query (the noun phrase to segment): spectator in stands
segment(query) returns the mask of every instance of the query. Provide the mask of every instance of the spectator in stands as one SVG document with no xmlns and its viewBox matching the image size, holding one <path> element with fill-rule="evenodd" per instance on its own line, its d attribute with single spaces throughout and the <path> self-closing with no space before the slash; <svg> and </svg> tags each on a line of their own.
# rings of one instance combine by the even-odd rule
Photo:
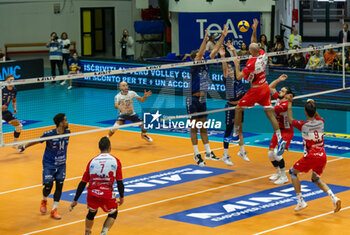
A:
<svg viewBox="0 0 350 235">
<path fill-rule="evenodd" d="M 289 67 L 295 69 L 304 69 L 306 64 L 302 53 L 293 53 L 289 61 Z M 293 49 L 301 49 L 297 46 L 294 46 Z"/>
<path fill-rule="evenodd" d="M 49 58 L 51 66 L 51 72 L 52 76 L 56 76 L 56 65 L 58 66 L 60 76 L 61 75 L 63 75 L 62 60 L 62 45 L 58 39 L 59 39 L 56 33 L 57 32 L 52 32 L 50 36 L 51 37 L 49 42 L 48 42 L 46 46 L 49 48 Z"/>
<path fill-rule="evenodd" d="M 294 26 L 293 31 L 293 32 L 290 36 L 288 40 L 288 44 L 290 49 L 295 45 L 296 45 L 301 48 L 302 46 L 302 38 L 298 33 L 298 31 Z"/>
<path fill-rule="evenodd" d="M 271 51 L 276 51 L 277 49 L 277 43 L 283 43 L 284 46 L 284 44 L 283 37 L 280 35 L 276 35 L 274 38 L 274 40 L 271 46 Z"/>
<path fill-rule="evenodd" d="M 261 34 L 259 39 L 258 43 L 261 49 L 262 49 L 266 52 L 267 52 L 271 49 L 268 46 L 268 42 L 267 38 L 265 34 Z"/>
<path fill-rule="evenodd" d="M 276 67 L 282 67 L 287 66 L 287 59 L 286 55 L 279 55 L 277 56 L 269 57 L 269 66 Z M 278 42 L 276 51 L 283 51 L 284 49 L 284 44 L 282 42 Z"/>
<path fill-rule="evenodd" d="M 344 42 L 350 42 L 350 34 L 348 30 L 348 24 L 344 24 L 343 29 L 339 32 L 338 37 L 338 41 L 336 42 L 341 43 L 343 43 L 343 38 L 344 40 Z"/>
<path fill-rule="evenodd" d="M 123 31 L 123 35 L 120 41 L 121 47 L 121 55 L 123 60 L 134 60 L 135 49 L 134 48 L 134 42 L 133 38 L 129 35 L 129 33 L 127 29 L 124 29 Z"/>
<path fill-rule="evenodd" d="M 331 69 L 335 58 L 337 58 L 337 53 L 332 49 L 328 49 L 324 54 L 325 66 L 330 69 Z"/>
<path fill-rule="evenodd" d="M 207 52 L 211 52 L 214 48 L 215 44 L 215 37 L 214 35 L 210 35 L 209 38 L 209 40 L 207 42 L 205 51 Z"/>
<path fill-rule="evenodd" d="M 81 62 L 78 56 L 77 52 L 74 52 L 72 56 L 69 60 L 69 70 L 68 74 L 75 74 L 80 73 L 81 69 Z M 69 82 L 69 86 L 67 88 L 68 90 L 72 89 L 72 79 L 70 79 Z M 66 81 L 65 79 L 64 81 L 59 84 L 64 85 L 65 85 Z"/>
<path fill-rule="evenodd" d="M 10 60 L 10 58 L 2 52 L 2 50 L 0 47 L 0 61 L 3 61 Z"/>
<path fill-rule="evenodd" d="M 306 69 L 316 70 L 317 69 L 323 69 L 325 64 L 324 59 L 322 55 L 320 55 L 320 51 L 318 50 L 316 50 L 314 54 L 314 55 L 311 56 L 306 66 Z"/>
<path fill-rule="evenodd" d="M 66 32 L 63 32 L 61 35 L 61 43 L 63 47 L 62 50 L 62 56 L 63 58 L 62 63 L 62 67 L 65 62 L 66 64 L 68 73 L 70 71 L 69 66 L 70 50 L 69 50 L 71 42 L 70 41 Z"/>
<path fill-rule="evenodd" d="M 246 43 L 244 42 L 242 42 L 240 51 L 236 54 L 238 54 L 238 56 L 248 55 L 250 54 Z"/>
<path fill-rule="evenodd" d="M 343 65 L 343 59 L 345 59 L 342 54 L 342 52 L 338 52 L 337 55 L 338 56 L 334 58 L 332 65 L 332 70 L 341 71 L 342 71 Z M 346 65 L 345 66 L 346 68 Z"/>
<path fill-rule="evenodd" d="M 305 55 L 305 63 L 307 64 L 310 58 L 313 54 L 313 51 L 309 52 Z M 313 44 L 309 44 L 308 47 L 308 48 L 312 48 L 315 46 Z"/>
</svg>

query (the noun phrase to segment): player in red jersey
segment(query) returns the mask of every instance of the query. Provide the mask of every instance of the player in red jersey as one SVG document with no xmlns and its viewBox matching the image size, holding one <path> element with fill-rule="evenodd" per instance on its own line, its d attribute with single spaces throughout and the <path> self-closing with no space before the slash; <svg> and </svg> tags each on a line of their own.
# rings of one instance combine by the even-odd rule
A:
<svg viewBox="0 0 350 235">
<path fill-rule="evenodd" d="M 286 142 L 282 138 L 280 129 L 276 118 L 274 115 L 274 110 L 271 105 L 270 88 L 266 81 L 266 75 L 265 68 L 267 59 L 263 50 L 259 46 L 256 42 L 256 29 L 258 24 L 258 20 L 254 18 L 254 24 L 252 25 L 253 33 L 252 38 L 252 42 L 249 47 L 249 51 L 252 57 L 247 61 L 246 66 L 241 72 L 240 67 L 240 60 L 237 58 L 234 59 L 235 68 L 236 72 L 236 77 L 239 81 L 243 78 L 251 83 L 252 87 L 248 91 L 240 100 L 235 110 L 235 118 L 234 125 L 235 123 L 234 133 L 232 137 L 230 142 L 239 142 L 239 132 L 242 132 L 242 113 L 244 109 L 248 107 L 253 107 L 257 103 L 264 107 L 264 110 L 268 118 L 271 122 L 276 134 L 278 139 L 278 143 L 277 154 L 282 155 L 285 149 Z"/>
<path fill-rule="evenodd" d="M 285 81 L 288 76 L 284 74 L 279 77 L 279 78 L 275 80 L 269 85 L 271 93 L 274 99 L 276 99 L 276 103 L 274 107 L 274 112 L 280 128 L 282 137 L 286 144 L 286 150 L 288 150 L 289 146 L 294 134 L 293 127 L 289 124 L 287 116 L 288 105 L 288 101 L 286 97 L 287 94 L 292 94 L 294 98 L 294 94 L 289 87 L 282 87 L 278 93 L 275 88 L 279 82 Z M 285 173 L 285 162 L 282 155 L 277 155 L 275 151 L 276 146 L 278 141 L 276 133 L 274 133 L 270 144 L 269 149 L 268 155 L 269 159 L 275 168 L 277 172 L 271 176 L 269 179 L 275 181 L 274 184 L 283 184 L 288 182 L 288 178 Z"/>
<path fill-rule="evenodd" d="M 341 203 L 340 199 L 336 197 L 326 183 L 321 180 L 320 177 L 327 163 L 327 159 L 324 147 L 324 141 L 323 137 L 324 133 L 324 120 L 319 115 L 316 110 L 316 107 L 313 100 L 308 100 L 305 106 L 305 115 L 308 121 L 298 121 L 293 119 L 292 106 L 293 97 L 291 95 L 287 95 L 288 101 L 288 120 L 291 125 L 301 131 L 302 133 L 304 148 L 304 156 L 295 163 L 293 167 L 289 170 L 290 176 L 297 195 L 298 204 L 294 211 L 299 211 L 307 207 L 307 203 L 303 199 L 301 191 L 301 185 L 297 175 L 300 171 L 306 173 L 310 170 L 312 170 L 312 182 L 316 184 L 321 189 L 330 196 L 334 207 L 334 212 L 338 212 L 341 208 Z"/>
<path fill-rule="evenodd" d="M 118 212 L 118 204 L 122 205 L 124 201 L 124 187 L 120 160 L 110 154 L 111 148 L 110 140 L 106 137 L 103 137 L 99 142 L 100 154 L 92 159 L 88 164 L 82 179 L 77 189 L 75 197 L 71 205 L 70 210 L 72 210 L 77 204 L 77 202 L 87 183 L 89 183 L 87 197 L 87 205 L 89 210 L 85 222 L 85 235 L 90 235 L 94 220 L 94 218 L 97 213 L 98 208 L 100 207 L 109 214 L 105 221 L 102 230 L 101 235 L 107 234 L 116 219 Z M 119 194 L 119 201 L 117 201 L 113 193 L 113 185 L 116 180 Z"/>
</svg>

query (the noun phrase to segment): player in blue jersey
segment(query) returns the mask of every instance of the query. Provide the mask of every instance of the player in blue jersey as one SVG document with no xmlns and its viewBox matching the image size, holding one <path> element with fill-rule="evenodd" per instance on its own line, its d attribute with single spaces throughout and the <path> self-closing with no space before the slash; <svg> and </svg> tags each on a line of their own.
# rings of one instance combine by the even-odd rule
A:
<svg viewBox="0 0 350 235">
<path fill-rule="evenodd" d="M 239 100 L 244 96 L 245 92 L 243 85 L 242 80 L 236 80 L 234 72 L 232 65 L 226 62 L 222 62 L 223 72 L 223 78 L 226 89 L 226 99 L 228 100 L 224 108 L 229 108 L 237 106 Z M 229 139 L 233 130 L 234 126 L 235 110 L 233 109 L 225 112 L 225 120 L 226 128 L 224 138 L 224 155 L 222 159 L 227 165 L 232 166 L 233 164 L 230 158 L 229 153 Z M 237 56 L 235 49 L 231 43 L 228 43 L 227 46 L 228 50 L 225 49 L 225 45 L 222 45 L 219 51 L 221 58 L 230 57 L 229 49 L 234 54 L 232 55 Z M 250 161 L 246 154 L 246 152 L 244 149 L 243 139 L 241 135 L 239 144 L 240 150 L 237 155 L 246 161 Z M 238 134 L 242 135 L 242 131 Z"/>
<path fill-rule="evenodd" d="M 58 136 L 54 139 L 46 140 L 46 145 L 46 146 L 42 162 L 43 164 L 43 198 L 41 202 L 40 211 L 44 215 L 47 211 L 47 199 L 52 189 L 54 180 L 56 183 L 56 189 L 54 193 L 54 202 L 52 210 L 50 216 L 55 219 L 61 219 L 61 217 L 57 211 L 57 207 L 62 193 L 63 183 L 65 178 L 66 172 L 66 168 L 67 148 L 69 140 L 69 137 L 59 137 L 59 135 L 65 134 L 69 134 L 71 130 L 68 130 L 68 123 L 67 119 L 63 113 L 59 113 L 53 118 L 56 128 L 45 132 L 40 138 L 43 138 L 53 136 Z M 29 147 L 45 141 L 45 140 L 41 141 L 34 142 L 24 145 L 20 146 L 20 151 L 22 152 Z"/>
<path fill-rule="evenodd" d="M 4 86 L 2 89 L 2 120 L 3 120 L 15 127 L 14 136 L 14 141 L 15 143 L 18 139 L 20 135 L 23 126 L 22 125 L 19 121 L 19 120 L 13 115 L 17 113 L 17 103 L 16 98 L 17 94 L 17 90 L 14 85 L 10 85 L 8 86 Z M 5 81 L 10 82 L 14 81 L 14 77 L 11 73 L 5 77 Z M 12 100 L 13 112 L 12 114 L 8 109 L 8 108 L 10 104 Z M 15 149 L 18 146 L 14 146 Z"/>
<path fill-rule="evenodd" d="M 191 66 L 191 82 L 190 93 L 186 100 L 187 111 L 189 115 L 190 114 L 206 111 L 206 98 L 208 89 L 209 81 L 208 67 L 206 64 L 204 65 Z M 205 159 L 217 161 L 221 160 L 211 151 L 209 144 L 207 129 L 203 125 L 207 118 L 207 115 L 196 115 L 191 117 L 191 124 L 194 120 L 194 125 L 191 125 L 191 140 L 194 150 L 194 158 L 199 166 L 205 166 L 205 163 L 200 154 L 198 148 L 198 138 L 197 134 L 199 129 L 201 138 L 205 148 Z M 228 29 L 225 25 L 220 38 L 211 52 L 209 56 L 204 58 L 206 43 L 208 39 L 207 30 L 205 31 L 205 35 L 203 39 L 202 43 L 199 49 L 191 52 L 191 59 L 196 61 L 200 61 L 204 59 L 214 59 L 217 54 L 222 43 L 228 32 Z M 197 128 L 198 126 L 202 126 L 201 128 Z"/>
</svg>

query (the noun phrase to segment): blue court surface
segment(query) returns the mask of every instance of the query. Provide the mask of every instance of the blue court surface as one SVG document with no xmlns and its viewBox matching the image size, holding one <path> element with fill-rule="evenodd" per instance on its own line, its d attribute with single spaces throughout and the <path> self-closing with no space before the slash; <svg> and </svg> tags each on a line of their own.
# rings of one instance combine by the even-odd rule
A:
<svg viewBox="0 0 350 235">
<path fill-rule="evenodd" d="M 24 130 L 54 125 L 52 119 L 54 115 L 61 112 L 66 113 L 69 123 L 94 127 L 108 127 L 113 125 L 117 116 L 117 112 L 114 108 L 114 97 L 120 91 L 116 90 L 75 87 L 71 90 L 67 90 L 65 86 L 61 86 L 57 84 L 46 83 L 44 89 L 38 89 L 22 91 L 18 92 L 17 98 L 18 104 L 18 111 L 17 118 L 23 122 Z M 350 157 L 350 112 L 334 110 L 318 109 L 319 114 L 326 120 L 325 133 L 332 133 L 325 136 L 326 151 L 329 155 L 345 157 Z M 245 132 L 245 144 L 255 146 L 268 147 L 272 134 L 272 127 L 265 115 L 261 107 L 256 107 L 245 111 L 243 131 Z M 159 110 L 169 115 L 181 115 L 186 114 L 186 110 L 185 97 L 166 94 L 153 94 L 142 104 L 134 98 L 134 106 L 136 113 L 142 117 L 142 113 L 151 110 Z M 225 114 L 221 112 L 208 115 L 210 119 L 222 122 L 221 128 L 209 128 L 210 141 L 222 141 L 225 128 Z M 173 136 L 189 137 L 189 130 L 181 128 L 169 128 L 160 130 L 150 130 L 150 132 Z M 302 152 L 303 149 L 301 136 L 299 131 L 295 129 L 295 135 L 289 149 Z M 211 110 L 224 108 L 227 101 L 207 98 L 207 109 Z M 305 120 L 304 112 L 302 107 L 293 107 L 293 113 L 295 119 Z M 13 127 L 4 122 L 4 133 L 13 132 Z M 131 127 L 126 130 L 135 131 L 139 131 L 139 127 Z M 137 93 L 142 96 L 142 92 Z M 132 86 L 128 89 L 132 90 Z M 341 135 L 333 133 L 340 133 Z"/>
</svg>

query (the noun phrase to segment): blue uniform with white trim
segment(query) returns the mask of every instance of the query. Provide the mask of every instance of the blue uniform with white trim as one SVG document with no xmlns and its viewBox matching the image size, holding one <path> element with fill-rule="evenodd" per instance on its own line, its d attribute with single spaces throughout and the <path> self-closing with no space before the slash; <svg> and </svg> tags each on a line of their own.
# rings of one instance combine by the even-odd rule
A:
<svg viewBox="0 0 350 235">
<path fill-rule="evenodd" d="M 42 162 L 43 164 L 43 184 L 51 182 L 55 180 L 64 181 L 66 172 L 66 167 L 67 149 L 69 141 L 69 137 L 59 138 L 59 137 L 54 139 L 46 140 L 46 146 Z M 53 130 L 46 131 L 40 138 L 58 135 L 56 129 L 51 129 Z M 70 130 L 66 129 L 64 134 L 69 134 Z M 45 141 L 41 141 L 41 143 L 43 142 Z"/>
<path fill-rule="evenodd" d="M 17 92 L 17 90 L 14 85 L 13 87 L 10 91 L 7 87 L 8 86 L 4 86 L 2 89 L 2 105 L 8 106 L 7 107 L 7 109 L 3 111 L 2 112 L 2 119 L 6 121 L 7 122 L 9 122 L 15 119 L 17 118 L 8 110 L 8 108 L 9 106 L 12 100 L 12 99 L 16 98 Z"/>
<path fill-rule="evenodd" d="M 209 69 L 207 64 L 203 65 L 191 66 L 191 71 L 190 69 L 191 77 L 191 95 L 187 97 L 186 102 L 187 109 L 187 113 L 190 114 L 199 112 L 203 112 L 207 111 L 206 102 L 206 93 L 207 93 L 209 85 L 209 76 L 208 69 Z M 194 116 L 194 118 L 198 118 L 205 117 L 208 115 L 197 115 L 199 116 Z M 194 96 L 195 93 L 199 93 L 199 92 L 203 94 L 204 93 L 205 95 L 199 96 Z M 205 59 L 211 59 L 208 55 Z"/>
</svg>

